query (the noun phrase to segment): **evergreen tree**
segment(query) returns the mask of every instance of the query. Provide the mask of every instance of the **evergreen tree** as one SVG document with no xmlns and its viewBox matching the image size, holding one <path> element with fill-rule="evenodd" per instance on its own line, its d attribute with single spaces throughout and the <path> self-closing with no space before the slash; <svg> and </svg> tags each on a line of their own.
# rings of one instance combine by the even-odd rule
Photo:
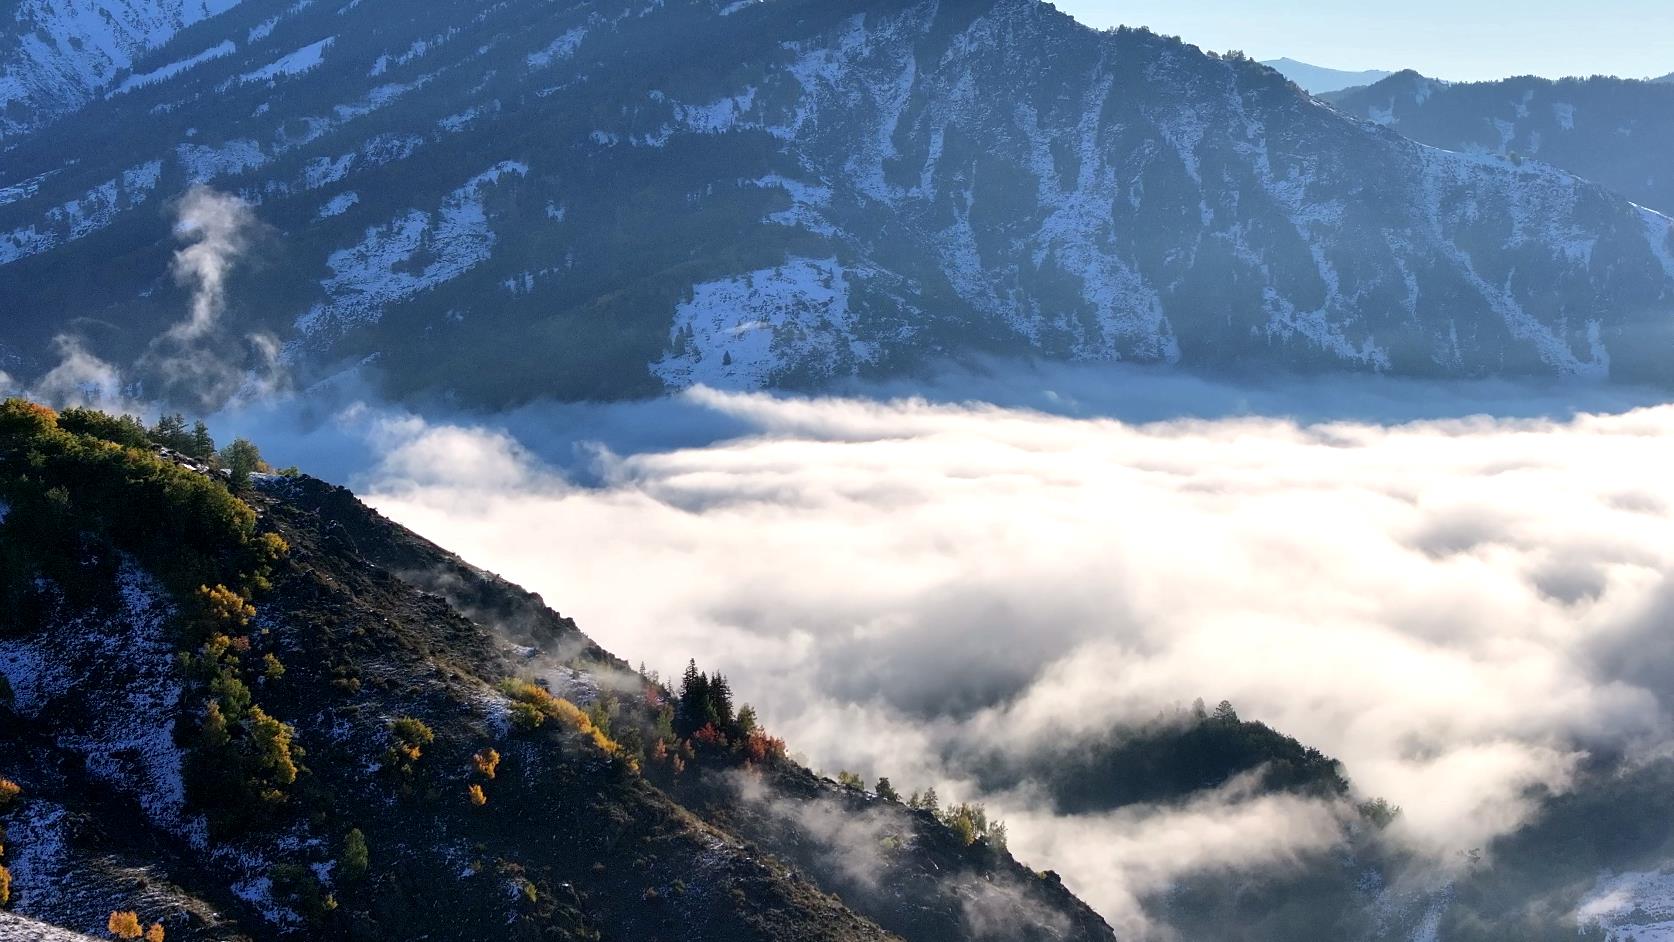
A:
<svg viewBox="0 0 1674 942">
<path fill-rule="evenodd" d="M 185 453 L 192 447 L 192 436 L 188 431 L 185 416 L 178 414 L 162 415 L 148 433 L 152 443 Z"/>
<path fill-rule="evenodd" d="M 215 455 L 216 449 L 214 441 L 210 435 L 207 425 L 200 419 L 195 423 L 191 436 L 190 446 L 186 451 L 190 456 L 205 461 Z"/>
<path fill-rule="evenodd" d="M 222 452 L 222 459 L 229 473 L 229 485 L 234 492 L 246 489 L 252 473 L 264 470 L 266 466 L 257 447 L 246 439 L 238 438 Z"/>
<path fill-rule="evenodd" d="M 730 728 L 733 723 L 733 703 L 729 684 L 723 675 L 718 673 L 711 679 L 708 690 L 708 713 L 710 721 L 715 723 L 720 728 Z"/>
<path fill-rule="evenodd" d="M 880 777 L 877 781 L 875 792 L 880 799 L 892 802 L 900 802 L 901 798 L 899 794 L 893 787 L 890 781 L 887 777 Z"/>
</svg>

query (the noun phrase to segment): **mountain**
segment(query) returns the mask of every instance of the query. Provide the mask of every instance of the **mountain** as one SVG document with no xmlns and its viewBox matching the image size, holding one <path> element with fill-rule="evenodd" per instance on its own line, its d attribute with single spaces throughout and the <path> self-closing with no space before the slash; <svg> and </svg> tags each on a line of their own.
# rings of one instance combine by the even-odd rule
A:
<svg viewBox="0 0 1674 942">
<path fill-rule="evenodd" d="M 911 374 L 944 359 L 990 354 L 1247 369 L 1355 369 L 1424 376 L 1550 375 L 1669 381 L 1674 269 L 1669 220 L 1551 167 L 1440 151 L 1325 108 L 1268 68 L 1137 30 L 1094 32 L 1037 0 L 614 0 L 610 2 L 324 0 L 280 7 L 240 4 L 136 63 L 111 94 L 20 140 L 8 155 L 0 208 L 0 307 L 13 313 L 0 336 L 0 367 L 26 382 L 55 364 L 65 332 L 105 359 L 134 364 L 188 307 L 187 288 L 170 280 L 172 199 L 197 182 L 243 195 L 267 228 L 225 284 L 227 357 L 252 333 L 274 338 L 293 382 L 309 382 L 351 364 L 376 373 L 388 393 L 491 405 L 535 397 L 604 398 L 653 394 L 690 385 L 813 388 L 844 378 Z M 130 378 L 149 394 L 172 393 L 164 369 Z"/>
<path fill-rule="evenodd" d="M 1443 83 L 1406 71 L 1365 89 L 1354 89 L 1327 97 L 1343 112 L 1382 124 L 1425 144 L 1463 152 L 1508 156 L 1548 164 L 1604 185 L 1637 203 L 1665 213 L 1674 212 L 1674 173 L 1665 157 L 1674 143 L 1674 84 L 1601 77 L 1557 80 L 1523 76 L 1489 83 Z"/>
<path fill-rule="evenodd" d="M 1390 76 L 1393 72 L 1382 70 L 1348 71 L 1326 68 L 1287 58 L 1265 60 L 1260 63 L 1274 69 L 1310 93 L 1317 95 L 1358 86 L 1370 85 Z"/>
<path fill-rule="evenodd" d="M 162 45 L 185 28 L 231 8 L 240 0 L 20 0 L 7 22 L 0 22 L 0 153 L 24 133 L 85 105 L 148 52 Z"/>
<path fill-rule="evenodd" d="M 1669 74 L 1656 79 L 1650 80 L 1655 83 L 1662 83 L 1667 84 L 1674 83 L 1674 73 Z"/>
<path fill-rule="evenodd" d="M 257 474 L 240 487 L 199 460 L 151 445 L 138 425 L 75 409 L 61 414 L 12 399 L 0 406 L 0 902 L 0 937 L 60 939 L 75 931 L 102 937 L 114 913 L 162 926 L 169 940 L 371 939 L 510 940 L 686 939 L 703 940 L 1112 940 L 1110 928 L 1057 881 L 1015 862 L 995 829 L 961 833 L 941 817 L 819 778 L 785 757 L 786 746 L 731 712 L 692 731 L 685 701 L 603 650 L 537 599 L 374 514 L 346 491 L 300 475 Z M 834 815 L 866 824 L 862 841 L 827 823 Z"/>
</svg>

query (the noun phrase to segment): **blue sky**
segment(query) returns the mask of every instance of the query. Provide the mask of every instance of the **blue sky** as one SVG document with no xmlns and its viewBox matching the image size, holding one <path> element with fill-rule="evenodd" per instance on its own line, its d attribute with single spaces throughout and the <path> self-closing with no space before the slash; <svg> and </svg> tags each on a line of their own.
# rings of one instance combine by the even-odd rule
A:
<svg viewBox="0 0 1674 942">
<path fill-rule="evenodd" d="M 1522 73 L 1552 76 L 1601 73 L 1637 77 L 1660 76 L 1674 71 L 1674 0 L 1476 0 L 1283 0 L 1279 3 L 1244 0 L 1054 0 L 1059 8 L 1092 26 L 1143 25 L 1211 50 L 1240 49 L 1261 60 L 1285 56 L 1323 66 L 1354 70 L 1415 68 L 1428 75 L 1457 80 L 1493 79 Z"/>
</svg>

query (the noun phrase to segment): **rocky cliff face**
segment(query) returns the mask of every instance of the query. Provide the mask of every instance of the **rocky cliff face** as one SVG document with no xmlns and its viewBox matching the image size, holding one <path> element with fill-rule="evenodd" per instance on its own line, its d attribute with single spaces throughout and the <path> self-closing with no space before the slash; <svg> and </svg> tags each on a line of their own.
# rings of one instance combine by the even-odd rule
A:
<svg viewBox="0 0 1674 942">
<path fill-rule="evenodd" d="M 323 0 L 267 13 L 243 4 L 136 65 L 117 94 L 17 143 L 0 212 L 0 304 L 27 314 L 0 336 L 24 376 L 51 364 L 51 338 L 74 322 L 108 357 L 132 357 L 185 303 L 167 279 L 167 200 L 198 181 L 243 194 L 280 236 L 231 288 L 238 319 L 277 333 L 301 377 L 373 356 L 395 393 L 445 389 L 475 401 L 646 394 L 699 382 L 732 387 L 794 386 L 913 370 L 942 357 L 982 353 L 1256 368 L 1348 368 L 1420 375 L 1544 374 L 1667 380 L 1674 251 L 1668 219 L 1547 166 L 1437 150 L 1332 111 L 1256 62 L 1218 58 L 1144 31 L 1094 32 L 1037 0 L 807 0 L 461 4 Z"/>
</svg>

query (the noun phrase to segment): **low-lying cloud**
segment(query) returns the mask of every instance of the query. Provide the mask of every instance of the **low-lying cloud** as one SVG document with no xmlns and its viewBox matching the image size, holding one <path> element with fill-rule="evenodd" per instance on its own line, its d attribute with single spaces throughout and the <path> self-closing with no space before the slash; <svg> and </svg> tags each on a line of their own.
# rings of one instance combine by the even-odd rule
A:
<svg viewBox="0 0 1674 942">
<path fill-rule="evenodd" d="M 240 336 L 225 325 L 227 280 L 235 266 L 244 258 L 262 228 L 249 202 L 199 184 L 176 200 L 174 234 L 181 243 L 170 266 L 176 283 L 191 293 L 186 316 L 152 339 L 138 360 L 126 368 L 95 355 L 79 337 L 65 333 L 54 338 L 59 363 L 27 385 L 0 371 L 0 393 L 19 391 L 36 400 L 59 406 L 92 406 L 112 411 L 145 414 L 156 410 L 152 403 L 190 403 L 201 411 L 217 410 L 236 400 L 256 402 L 280 390 L 284 379 L 278 340 L 262 332 Z"/>
<path fill-rule="evenodd" d="M 476 562 L 540 593 L 613 652 L 674 676 L 688 657 L 727 674 L 768 725 L 818 768 L 889 776 L 902 791 L 934 784 L 946 799 L 984 801 L 1011 825 L 1011 848 L 1022 861 L 1056 869 L 1130 939 L 1167 934 L 1146 903 L 1182 877 L 1244 867 L 1271 873 L 1335 847 L 1352 815 L 1338 802 L 1225 788 L 1182 805 L 1128 807 L 1100 815 L 1061 816 L 1029 788 L 985 794 L 971 763 L 994 753 L 1028 758 L 1043 744 L 1083 742 L 1198 698 L 1231 700 L 1240 710 L 1343 760 L 1360 797 L 1382 796 L 1406 809 L 1389 833 L 1402 846 L 1444 866 L 1530 818 L 1545 795 L 1569 788 L 1587 756 L 1667 748 L 1674 651 L 1666 627 L 1674 608 L 1667 469 L 1674 465 L 1674 405 L 1550 418 L 1439 418 L 1397 423 L 1295 420 L 1237 415 L 1140 423 L 952 401 L 782 398 L 697 391 L 673 402 L 523 411 L 487 423 L 434 422 L 366 407 L 343 411 L 325 436 L 282 438 L 282 462 L 358 440 L 352 484 L 377 508 Z"/>
</svg>

